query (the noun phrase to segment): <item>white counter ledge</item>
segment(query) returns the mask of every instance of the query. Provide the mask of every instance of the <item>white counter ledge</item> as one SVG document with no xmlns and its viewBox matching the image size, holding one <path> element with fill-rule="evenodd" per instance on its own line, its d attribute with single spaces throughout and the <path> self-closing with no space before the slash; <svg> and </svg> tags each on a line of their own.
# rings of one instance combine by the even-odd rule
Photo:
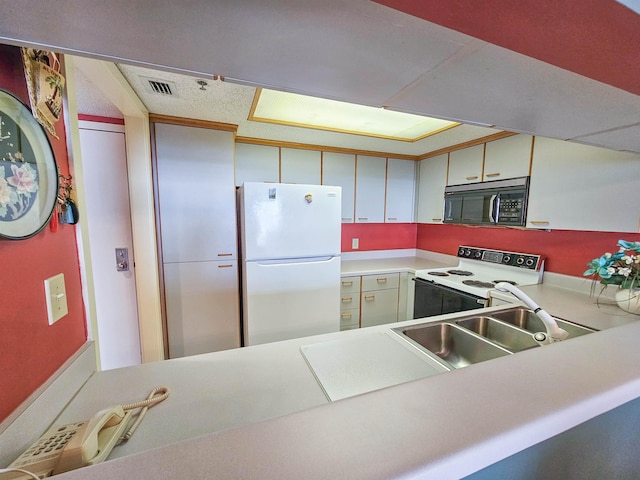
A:
<svg viewBox="0 0 640 480">
<path fill-rule="evenodd" d="M 636 367 L 640 361 L 640 323 L 635 323 L 485 362 L 465 368 L 334 402 L 288 415 L 202 436 L 62 475 L 60 479 L 117 478 L 258 478 L 262 479 L 391 478 L 461 478 L 519 451 L 536 444 L 640 396 L 640 374 Z M 196 397 L 181 413 L 176 412 L 171 398 L 151 410 L 142 426 L 160 437 L 165 434 L 156 425 L 174 414 L 173 428 L 180 429 L 190 415 L 202 416 L 198 410 L 208 409 L 211 415 L 224 413 L 207 406 L 207 398 Z M 118 386 L 115 376 L 111 382 L 96 379 L 105 395 Z M 314 397 L 309 403 L 323 404 L 304 380 L 301 389 Z M 171 385 L 176 393 L 174 403 L 185 403 L 177 385 Z M 183 376 L 187 376 L 194 363 L 184 365 Z M 269 398 L 255 398 L 251 403 L 256 406 Z M 283 342 L 272 347 L 290 348 Z M 252 356 L 251 347 L 244 354 Z M 120 388 L 120 396 L 128 389 Z M 191 362 L 204 361 L 195 357 Z M 362 331 L 348 334 L 368 334 Z"/>
</svg>

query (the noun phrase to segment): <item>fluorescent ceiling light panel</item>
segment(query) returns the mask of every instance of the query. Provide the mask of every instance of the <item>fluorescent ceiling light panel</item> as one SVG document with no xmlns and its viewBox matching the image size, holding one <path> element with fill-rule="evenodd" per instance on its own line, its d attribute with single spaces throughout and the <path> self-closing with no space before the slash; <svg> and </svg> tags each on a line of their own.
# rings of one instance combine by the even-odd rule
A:
<svg viewBox="0 0 640 480">
<path fill-rule="evenodd" d="M 258 89 L 249 120 L 362 135 L 412 142 L 444 130 L 460 125 L 459 123 L 372 107 L 265 89 Z"/>
</svg>

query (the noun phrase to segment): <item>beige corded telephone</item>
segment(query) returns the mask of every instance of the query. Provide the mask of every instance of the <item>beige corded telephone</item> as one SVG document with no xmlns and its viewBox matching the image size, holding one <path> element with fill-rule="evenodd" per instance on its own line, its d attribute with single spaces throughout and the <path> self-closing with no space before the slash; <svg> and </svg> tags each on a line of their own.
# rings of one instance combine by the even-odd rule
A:
<svg viewBox="0 0 640 480">
<path fill-rule="evenodd" d="M 141 421 L 148 408 L 168 398 L 169 390 L 165 387 L 158 387 L 152 391 L 146 400 L 132 404 L 115 406 L 99 411 L 89 420 L 53 427 L 46 432 L 28 449 L 5 470 L 6 475 L 0 475 L 0 479 L 33 479 L 35 475 L 42 478 L 104 461 L 116 445 L 129 439 Z M 130 422 L 133 412 L 136 408 L 142 408 L 134 422 Z"/>
</svg>

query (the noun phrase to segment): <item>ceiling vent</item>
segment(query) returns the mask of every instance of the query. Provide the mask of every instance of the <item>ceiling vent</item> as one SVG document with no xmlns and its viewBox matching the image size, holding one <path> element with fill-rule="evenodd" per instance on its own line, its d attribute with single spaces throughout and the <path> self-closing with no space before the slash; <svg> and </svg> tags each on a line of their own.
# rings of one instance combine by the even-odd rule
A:
<svg viewBox="0 0 640 480">
<path fill-rule="evenodd" d="M 177 97 L 177 87 L 175 83 L 170 81 L 163 80 L 146 77 L 140 77 L 145 87 L 145 90 L 150 93 L 160 95 L 167 97 Z"/>
</svg>

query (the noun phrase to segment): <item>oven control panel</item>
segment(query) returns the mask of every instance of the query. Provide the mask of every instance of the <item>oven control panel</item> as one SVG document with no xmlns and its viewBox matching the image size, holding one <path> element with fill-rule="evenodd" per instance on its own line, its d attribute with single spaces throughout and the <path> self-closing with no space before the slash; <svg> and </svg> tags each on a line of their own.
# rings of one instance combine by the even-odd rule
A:
<svg viewBox="0 0 640 480">
<path fill-rule="evenodd" d="M 501 251 L 468 246 L 459 246 L 457 257 L 464 258 L 480 261 L 517 267 L 533 270 L 537 270 L 540 268 L 543 258 L 539 255 L 506 251 Z"/>
</svg>

